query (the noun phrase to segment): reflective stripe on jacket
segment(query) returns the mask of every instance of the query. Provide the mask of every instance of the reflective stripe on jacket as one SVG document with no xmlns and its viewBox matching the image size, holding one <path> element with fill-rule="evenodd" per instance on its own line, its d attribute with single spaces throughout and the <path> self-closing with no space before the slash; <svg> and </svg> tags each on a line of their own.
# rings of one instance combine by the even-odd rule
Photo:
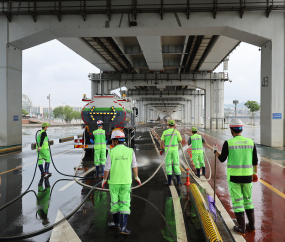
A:
<svg viewBox="0 0 285 242">
<path fill-rule="evenodd" d="M 105 131 L 106 130 L 100 129 L 96 129 L 98 130 L 93 131 L 94 139 L 94 149 L 104 149 L 104 148 L 106 149 Z"/>
<path fill-rule="evenodd" d="M 192 150 L 192 154 L 197 153 L 203 153 L 203 147 L 202 136 L 197 134 L 193 134 L 191 137 Z"/>
<path fill-rule="evenodd" d="M 132 165 L 133 149 L 129 148 L 124 145 L 118 145 L 112 149 L 108 150 L 111 159 L 110 178 L 111 179 L 107 182 L 110 184 L 131 184 L 132 182 Z"/>
<path fill-rule="evenodd" d="M 175 132 L 173 137 L 171 145 L 169 150 L 178 150 L 179 146 L 179 141 L 183 140 L 182 139 L 182 138 L 179 131 L 175 129 L 171 128 L 164 131 L 162 136 L 161 139 L 165 141 L 165 151 L 167 150 L 170 143 L 173 132 Z"/>
<path fill-rule="evenodd" d="M 227 141 L 228 143 L 229 152 L 228 156 L 227 173 L 228 181 L 230 178 L 230 176 L 251 176 L 253 173 L 253 164 L 252 166 L 253 154 L 254 144 L 253 140 L 246 138 L 242 136 L 235 136 L 234 138 Z"/>
</svg>

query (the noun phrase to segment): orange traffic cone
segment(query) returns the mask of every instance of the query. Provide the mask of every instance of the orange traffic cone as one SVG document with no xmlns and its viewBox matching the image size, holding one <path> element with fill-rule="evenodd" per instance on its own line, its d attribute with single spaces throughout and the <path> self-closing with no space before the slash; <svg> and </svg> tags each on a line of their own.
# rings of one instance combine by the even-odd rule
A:
<svg viewBox="0 0 285 242">
<path fill-rule="evenodd" d="M 187 168 L 187 172 L 186 183 L 183 185 L 190 185 L 191 184 L 190 181 L 190 177 L 189 168 Z"/>
</svg>

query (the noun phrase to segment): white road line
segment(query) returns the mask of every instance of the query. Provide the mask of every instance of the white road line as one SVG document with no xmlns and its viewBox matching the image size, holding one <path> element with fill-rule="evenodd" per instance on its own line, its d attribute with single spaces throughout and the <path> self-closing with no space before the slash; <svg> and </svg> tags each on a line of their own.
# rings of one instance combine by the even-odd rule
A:
<svg viewBox="0 0 285 242">
<path fill-rule="evenodd" d="M 57 191 L 63 191 L 75 183 L 75 181 L 72 181 L 68 183 L 64 186 L 62 187 Z"/>
<path fill-rule="evenodd" d="M 55 226 L 53 230 L 49 241 L 52 242 L 64 242 L 68 241 L 73 242 L 81 242 L 80 238 L 78 236 L 71 226 L 68 222 L 67 220 L 66 220 L 59 224 L 60 225 Z M 58 210 L 58 211 L 55 223 L 56 222 L 58 222 L 60 220 L 64 218 L 64 217 L 60 210 Z"/>
<path fill-rule="evenodd" d="M 177 237 L 177 242 L 187 242 L 187 235 L 186 233 L 184 219 L 179 197 L 176 189 L 173 185 L 169 187 L 170 189 L 173 201 L 173 204 L 175 216 L 176 231 Z M 153 138 L 151 133 L 150 133 L 154 146 L 157 152 L 158 156 L 160 156 L 159 151 L 155 142 Z M 165 163 L 162 167 L 167 180 L 165 165 Z"/>
</svg>

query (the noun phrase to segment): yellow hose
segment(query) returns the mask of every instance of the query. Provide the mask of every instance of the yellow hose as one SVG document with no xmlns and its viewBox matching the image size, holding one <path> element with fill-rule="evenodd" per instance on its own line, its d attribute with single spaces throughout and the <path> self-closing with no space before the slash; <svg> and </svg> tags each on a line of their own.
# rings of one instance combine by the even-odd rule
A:
<svg viewBox="0 0 285 242">
<path fill-rule="evenodd" d="M 219 242 L 223 241 L 219 232 L 213 219 L 211 214 L 206 208 L 205 204 L 206 204 L 204 199 L 196 184 L 191 184 L 190 187 L 190 189 L 192 193 L 196 203 L 202 222 L 206 236 L 209 240 L 211 242 Z"/>
</svg>

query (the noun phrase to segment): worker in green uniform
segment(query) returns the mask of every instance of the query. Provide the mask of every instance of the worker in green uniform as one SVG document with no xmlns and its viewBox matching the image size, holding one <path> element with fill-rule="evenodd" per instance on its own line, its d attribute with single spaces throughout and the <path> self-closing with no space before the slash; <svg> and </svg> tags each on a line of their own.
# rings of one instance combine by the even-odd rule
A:
<svg viewBox="0 0 285 242">
<path fill-rule="evenodd" d="M 203 143 L 206 143 L 205 139 L 201 136 L 202 135 L 197 134 L 197 127 L 192 127 L 191 132 L 192 130 L 192 135 L 190 138 L 189 136 L 188 145 L 191 145 L 192 143 L 192 159 L 196 169 L 196 176 L 200 177 L 200 169 L 202 166 L 202 173 L 204 177 L 206 172 L 205 167 L 203 152 Z"/>
<path fill-rule="evenodd" d="M 222 163 L 228 158 L 227 171 L 227 177 L 229 190 L 234 210 L 238 224 L 238 226 L 234 226 L 234 231 L 243 235 L 245 235 L 245 231 L 246 227 L 250 232 L 255 232 L 255 226 L 254 207 L 252 199 L 252 182 L 256 182 L 258 180 L 257 173 L 258 158 L 255 143 L 250 139 L 246 138 L 241 135 L 243 128 L 243 124 L 241 120 L 236 118 L 230 121 L 230 127 L 233 138 L 224 142 L 221 154 L 218 152 L 216 146 L 213 147 L 214 153 Z M 245 224 L 245 218 L 244 211 L 246 212 L 249 222 L 248 224 Z"/>
<path fill-rule="evenodd" d="M 171 185 L 172 177 L 172 161 L 173 159 L 173 164 L 174 172 L 177 178 L 177 183 L 180 187 L 182 184 L 180 180 L 181 174 L 181 173 L 179 161 L 179 153 L 178 149 L 179 147 L 179 143 L 181 143 L 182 139 L 180 132 L 176 129 L 174 129 L 175 124 L 175 120 L 169 120 L 168 123 L 169 129 L 165 130 L 161 136 L 160 151 L 161 156 L 163 153 L 163 147 L 165 147 L 165 153 L 167 150 L 169 145 L 170 145 L 169 150 L 167 155 L 165 159 L 166 172 L 168 180 L 165 184 L 165 185 L 169 186 Z M 170 143 L 172 136 L 173 132 L 175 132 L 172 140 L 171 145 Z"/>
<path fill-rule="evenodd" d="M 100 165 L 102 165 L 102 171 L 101 176 L 104 177 L 104 169 L 106 161 L 106 150 L 107 136 L 105 131 L 103 128 L 103 121 L 99 120 L 97 122 L 98 129 L 94 131 L 93 130 L 93 135 L 91 136 L 90 141 L 93 145 L 94 143 L 94 163 L 96 167 L 96 170 L 97 178 L 99 178 L 99 175 Z"/>
<path fill-rule="evenodd" d="M 46 132 L 48 127 L 51 124 L 45 123 L 42 124 L 42 130 L 38 133 L 37 138 L 37 142 L 36 146 L 38 158 L 38 166 L 41 172 L 41 176 L 50 176 L 53 174 L 49 173 L 50 158 L 49 143 L 48 137 Z M 45 160 L 45 168 L 43 168 L 43 163 Z"/>
<path fill-rule="evenodd" d="M 109 186 L 111 199 L 111 210 L 110 210 L 113 215 L 113 222 L 108 223 L 109 228 L 120 228 L 119 233 L 129 235 L 130 231 L 126 228 L 128 220 L 128 216 L 130 215 L 130 196 L 132 180 L 132 175 L 131 170 L 132 170 L 136 181 L 141 185 L 141 182 L 138 176 L 138 172 L 136 158 L 135 154 L 132 148 L 128 148 L 123 144 L 125 140 L 125 135 L 123 131 L 119 129 L 114 129 L 111 136 L 113 148 L 108 151 L 107 160 L 104 173 L 104 178 L 102 182 L 102 189 L 106 185 L 108 176 L 110 172 Z"/>
<path fill-rule="evenodd" d="M 47 217 L 49 207 L 50 195 L 50 190 L 49 177 L 41 177 L 41 178 L 38 184 L 37 204 L 37 208 L 38 208 L 37 212 L 39 216 L 42 220 L 42 224 L 45 225 L 49 223 L 49 221 Z M 45 188 L 43 187 L 43 183 L 44 181 Z"/>
</svg>

